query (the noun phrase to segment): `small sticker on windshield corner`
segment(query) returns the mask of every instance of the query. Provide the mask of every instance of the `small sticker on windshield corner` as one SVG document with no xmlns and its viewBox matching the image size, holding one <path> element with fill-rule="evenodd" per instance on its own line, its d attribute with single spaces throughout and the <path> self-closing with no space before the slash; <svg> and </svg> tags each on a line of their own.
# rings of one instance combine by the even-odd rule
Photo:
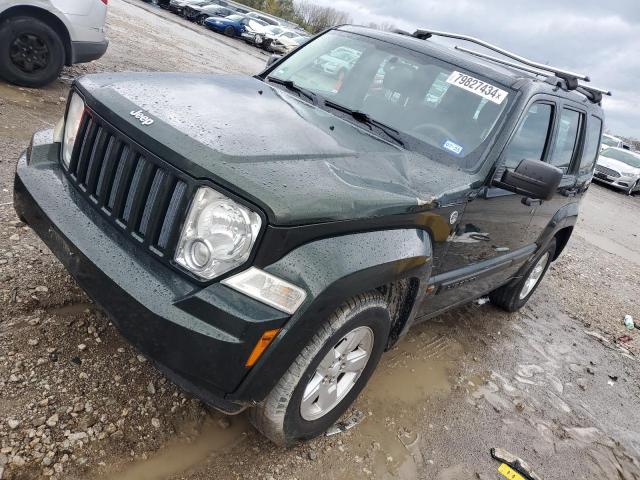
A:
<svg viewBox="0 0 640 480">
<path fill-rule="evenodd" d="M 463 147 L 450 140 L 447 140 L 443 145 L 444 149 L 448 150 L 457 155 L 461 155 L 463 150 Z"/>
</svg>

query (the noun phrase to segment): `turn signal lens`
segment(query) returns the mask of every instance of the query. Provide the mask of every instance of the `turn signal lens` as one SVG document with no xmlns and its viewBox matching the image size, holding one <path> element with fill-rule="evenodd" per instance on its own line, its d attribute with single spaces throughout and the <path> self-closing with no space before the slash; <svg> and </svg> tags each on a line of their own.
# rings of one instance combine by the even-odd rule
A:
<svg viewBox="0 0 640 480">
<path fill-rule="evenodd" d="M 273 329 L 271 330 L 265 331 L 261 337 L 256 344 L 251 354 L 247 360 L 245 364 L 246 367 L 252 367 L 258 360 L 273 340 L 277 335 L 281 329 Z"/>
<path fill-rule="evenodd" d="M 289 314 L 293 314 L 304 301 L 306 297 L 306 292 L 299 287 L 252 266 L 251 268 L 223 280 L 222 283 L 250 297 Z"/>
</svg>

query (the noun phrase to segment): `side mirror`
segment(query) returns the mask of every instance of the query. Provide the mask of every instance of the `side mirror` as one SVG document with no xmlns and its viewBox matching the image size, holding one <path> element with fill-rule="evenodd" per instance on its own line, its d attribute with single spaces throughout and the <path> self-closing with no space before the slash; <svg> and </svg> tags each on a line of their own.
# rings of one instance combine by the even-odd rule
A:
<svg viewBox="0 0 640 480">
<path fill-rule="evenodd" d="M 557 167 L 541 161 L 523 159 L 514 171 L 506 170 L 502 176 L 501 180 L 494 183 L 498 186 L 509 191 L 536 199 L 545 200 L 550 200 L 556 192 L 563 176 L 562 170 Z"/>
<path fill-rule="evenodd" d="M 268 58 L 268 59 L 266 63 L 266 67 L 269 67 L 276 62 L 282 58 L 282 55 L 274 54 Z"/>
</svg>

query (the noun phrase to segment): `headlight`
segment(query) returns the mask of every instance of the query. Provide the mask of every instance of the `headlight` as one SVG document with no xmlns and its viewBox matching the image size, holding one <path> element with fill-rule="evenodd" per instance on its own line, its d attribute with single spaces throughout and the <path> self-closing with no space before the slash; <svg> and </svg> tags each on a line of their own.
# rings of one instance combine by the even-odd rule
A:
<svg viewBox="0 0 640 480">
<path fill-rule="evenodd" d="M 64 132 L 62 146 L 62 158 L 64 165 L 68 168 L 70 163 L 74 145 L 76 140 L 76 136 L 79 128 L 85 105 L 83 101 L 78 94 L 72 92 L 72 96 L 65 122 Z"/>
<path fill-rule="evenodd" d="M 196 193 L 191 206 L 176 249 L 175 262 L 205 280 L 210 280 L 245 263 L 248 259 L 260 229 L 261 219 L 259 215 L 209 187 L 201 187 Z"/>
</svg>

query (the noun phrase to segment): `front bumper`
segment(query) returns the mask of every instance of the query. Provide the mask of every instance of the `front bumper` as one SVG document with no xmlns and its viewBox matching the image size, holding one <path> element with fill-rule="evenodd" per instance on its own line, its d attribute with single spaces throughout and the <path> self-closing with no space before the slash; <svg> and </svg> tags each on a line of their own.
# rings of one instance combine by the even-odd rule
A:
<svg viewBox="0 0 640 480">
<path fill-rule="evenodd" d="M 250 386 L 243 382 L 248 372 L 244 364 L 263 331 L 281 327 L 288 319 L 287 315 L 217 283 L 201 288 L 182 275 L 143 252 L 106 221 L 67 180 L 58 162 L 59 144 L 51 143 L 52 131 L 36 133 L 27 152 L 19 159 L 15 176 L 14 202 L 17 213 L 43 240 L 82 287 L 109 315 L 122 334 L 174 382 L 212 406 L 228 413 L 236 413 L 253 400 Z M 234 396 L 233 402 L 227 398 L 241 386 L 245 396 Z"/>
<path fill-rule="evenodd" d="M 635 185 L 638 180 L 637 178 L 627 177 L 616 177 L 610 176 L 601 172 L 594 172 L 593 180 L 599 182 L 607 184 L 615 188 L 627 191 L 633 186 Z"/>
</svg>

